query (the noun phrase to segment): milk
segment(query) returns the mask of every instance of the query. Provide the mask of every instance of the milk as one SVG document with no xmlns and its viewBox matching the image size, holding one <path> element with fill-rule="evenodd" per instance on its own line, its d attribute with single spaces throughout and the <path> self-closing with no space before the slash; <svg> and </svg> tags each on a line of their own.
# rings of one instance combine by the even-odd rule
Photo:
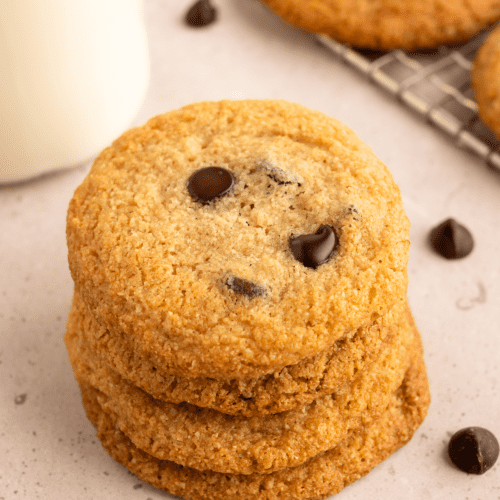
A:
<svg viewBox="0 0 500 500">
<path fill-rule="evenodd" d="M 146 91 L 149 74 L 149 63 L 141 0 L 0 0 L 0 183 L 29 178 L 45 171 L 79 164 L 93 157 L 128 127 L 139 109 Z"/>
</svg>

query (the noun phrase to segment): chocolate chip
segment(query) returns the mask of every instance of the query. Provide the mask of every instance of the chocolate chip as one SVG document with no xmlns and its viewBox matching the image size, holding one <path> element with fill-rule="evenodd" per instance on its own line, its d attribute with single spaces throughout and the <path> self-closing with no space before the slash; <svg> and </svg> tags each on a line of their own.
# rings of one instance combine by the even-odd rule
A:
<svg viewBox="0 0 500 500">
<path fill-rule="evenodd" d="M 303 181 L 301 177 L 292 174 L 280 168 L 265 160 L 262 160 L 259 164 L 261 168 L 265 171 L 268 177 L 275 181 L 279 185 L 296 183 L 300 186 Z"/>
<path fill-rule="evenodd" d="M 263 286 L 256 283 L 252 281 L 244 279 L 234 276 L 230 276 L 225 283 L 228 288 L 241 295 L 249 296 L 247 297 L 252 298 L 259 296 L 263 296 L 267 294 L 267 289 Z"/>
<path fill-rule="evenodd" d="M 449 442 L 448 453 L 451 460 L 462 471 L 474 474 L 483 474 L 494 465 L 499 455 L 499 444 L 495 436 L 489 430 L 479 427 L 469 427 L 461 430 L 454 434 Z"/>
<path fill-rule="evenodd" d="M 347 208 L 346 213 L 350 216 L 351 216 L 354 221 L 358 221 L 359 220 L 361 216 L 359 214 L 358 209 L 353 205 L 351 205 Z"/>
<path fill-rule="evenodd" d="M 188 181 L 188 191 L 193 200 L 203 204 L 207 204 L 220 197 L 230 194 L 236 184 L 236 180 L 233 174 L 229 171 L 221 167 L 213 166 L 209 166 L 198 170 L 191 175 Z"/>
<path fill-rule="evenodd" d="M 338 244 L 338 238 L 333 228 L 322 224 L 316 233 L 301 235 L 297 237 L 291 237 L 289 241 L 289 246 L 295 258 L 305 266 L 311 268 L 315 269 L 320 265 L 327 262 L 332 256 Z"/>
<path fill-rule="evenodd" d="M 430 242 L 435 251 L 447 259 L 457 259 L 462 258 L 470 254 L 473 248 L 474 244 L 472 236 L 469 230 L 451 218 L 446 220 L 433 229 L 430 234 Z"/>
<path fill-rule="evenodd" d="M 206 26 L 212 23 L 216 20 L 217 16 L 217 12 L 215 8 L 211 5 L 209 0 L 200 0 L 193 4 L 190 8 L 186 14 L 185 20 L 188 25 L 194 27 L 201 27 Z"/>
</svg>

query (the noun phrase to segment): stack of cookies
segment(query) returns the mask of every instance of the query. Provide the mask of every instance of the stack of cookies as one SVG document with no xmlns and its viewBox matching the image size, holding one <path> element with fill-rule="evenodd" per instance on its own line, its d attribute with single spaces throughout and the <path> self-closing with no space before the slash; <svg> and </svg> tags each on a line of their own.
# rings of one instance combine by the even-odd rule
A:
<svg viewBox="0 0 500 500">
<path fill-rule="evenodd" d="M 70 203 L 67 224 L 70 270 L 76 287 L 65 339 L 86 412 L 108 454 L 146 482 L 186 499 L 318 499 L 339 492 L 409 441 L 427 413 L 429 394 L 420 338 L 406 301 L 409 228 L 399 191 L 387 169 L 351 130 L 334 119 L 292 103 L 268 101 L 198 103 L 151 119 L 145 126 L 130 130 L 102 152 Z"/>
</svg>

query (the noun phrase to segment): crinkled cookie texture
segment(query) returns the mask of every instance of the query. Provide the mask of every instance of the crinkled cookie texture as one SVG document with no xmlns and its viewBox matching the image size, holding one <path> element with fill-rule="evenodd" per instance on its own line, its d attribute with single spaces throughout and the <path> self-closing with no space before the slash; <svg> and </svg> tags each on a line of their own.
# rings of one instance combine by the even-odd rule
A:
<svg viewBox="0 0 500 500">
<path fill-rule="evenodd" d="M 453 44 L 465 41 L 500 19 L 500 2 L 496 0 L 352 0 L 261 0 L 287 21 L 300 28 L 317 33 L 324 33 L 337 40 L 354 46 L 381 50 L 404 49 L 410 50 L 435 48 L 441 45 Z"/>
<path fill-rule="evenodd" d="M 176 377 L 162 371 L 161 366 L 137 355 L 124 339 L 117 340 L 105 328 L 98 325 L 76 292 L 67 326 L 71 334 L 81 332 L 92 350 L 102 361 L 119 374 L 157 399 L 175 403 L 187 402 L 196 406 L 211 408 L 226 414 L 251 416 L 282 412 L 311 402 L 316 398 L 332 393 L 342 385 L 352 381 L 356 375 L 369 368 L 404 326 L 405 320 L 401 318 L 403 308 L 408 307 L 405 300 L 393 307 L 390 312 L 368 327 L 363 327 L 337 341 L 331 348 L 312 357 L 301 360 L 298 364 L 285 367 L 278 372 L 255 379 L 238 379 L 226 380 Z"/>
<path fill-rule="evenodd" d="M 481 118 L 494 132 L 500 139 L 500 27 L 496 27 L 490 34 L 486 40 L 477 52 L 471 72 L 471 82 L 478 107 L 478 112 Z"/>
<path fill-rule="evenodd" d="M 157 459 L 134 445 L 119 428 L 117 414 L 103 411 L 98 401 L 99 391 L 81 381 L 83 403 L 88 417 L 96 428 L 98 437 L 109 455 L 143 480 L 170 493 L 188 500 L 317 500 L 339 492 L 345 487 L 366 474 L 377 465 L 409 441 L 425 417 L 430 401 L 429 388 L 421 348 L 415 354 L 401 386 L 392 396 L 387 409 L 380 417 L 368 425 L 359 427 L 346 439 L 333 448 L 312 458 L 301 465 L 267 474 L 254 473 L 249 475 L 220 473 L 211 471 L 203 471 L 181 466 L 171 461 Z"/>
<path fill-rule="evenodd" d="M 81 332 L 66 334 L 66 343 L 76 379 L 89 384 L 103 393 L 98 399 L 103 410 L 116 414 L 119 427 L 135 445 L 157 458 L 174 461 L 179 464 L 202 470 L 249 474 L 255 472 L 267 473 L 301 464 L 310 458 L 335 446 L 357 427 L 368 424 L 386 410 L 391 397 L 401 384 L 412 358 L 419 353 L 420 343 L 405 313 L 403 327 L 399 335 L 394 336 L 391 344 L 372 365 L 369 370 L 362 371 L 351 384 L 345 384 L 334 393 L 320 398 L 297 409 L 272 415 L 253 417 L 230 416 L 208 409 L 203 409 L 187 404 L 178 405 L 157 400 L 124 379 L 94 356 Z"/>
<path fill-rule="evenodd" d="M 126 132 L 99 155 L 84 182 L 77 189 L 68 209 L 67 230 L 70 269 L 76 289 L 98 322 L 114 335 L 124 336 L 131 347 L 170 374 L 188 377 L 255 378 L 315 355 L 333 345 L 335 341 L 384 315 L 406 293 L 409 228 L 399 190 L 388 170 L 352 131 L 335 119 L 282 100 L 208 102 L 195 104 L 155 117 L 142 126 Z M 338 242 L 330 259 L 315 269 L 304 265 L 291 250 L 290 239 L 316 233 L 322 225 L 332 228 Z M 194 200 L 187 187 L 192 174 L 211 165 L 231 171 L 236 183 L 227 195 L 207 204 Z"/>
</svg>

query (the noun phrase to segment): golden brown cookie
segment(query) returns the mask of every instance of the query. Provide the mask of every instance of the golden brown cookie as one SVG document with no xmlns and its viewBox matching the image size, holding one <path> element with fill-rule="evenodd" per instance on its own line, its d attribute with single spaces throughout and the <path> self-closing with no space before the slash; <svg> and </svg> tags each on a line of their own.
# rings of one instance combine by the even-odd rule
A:
<svg viewBox="0 0 500 500">
<path fill-rule="evenodd" d="M 77 290 L 99 324 L 118 340 L 123 336 L 134 352 L 160 366 L 165 373 L 183 377 L 256 378 L 327 350 L 335 341 L 386 314 L 406 294 L 409 227 L 399 192 L 388 170 L 349 128 L 334 119 L 289 102 L 265 100 L 208 102 L 191 105 L 154 118 L 142 127 L 131 129 L 100 154 L 86 179 L 77 189 L 68 209 L 67 228 L 70 270 Z"/>
<path fill-rule="evenodd" d="M 383 50 L 402 49 L 414 50 L 418 49 L 435 48 L 441 45 L 453 44 L 465 41 L 500 19 L 500 3 L 496 0 L 370 0 L 261 0 L 290 23 L 300 28 L 316 33 L 324 33 L 336 40 L 358 47 Z"/>
<path fill-rule="evenodd" d="M 134 444 L 153 456 L 201 470 L 212 470 L 220 472 L 249 474 L 255 472 L 267 473 L 300 464 L 314 456 L 333 447 L 359 426 L 368 424 L 386 409 L 390 399 L 402 382 L 411 358 L 418 354 L 420 343 L 405 314 L 404 324 L 389 346 L 371 366 L 356 377 L 353 383 L 347 383 L 335 392 L 296 409 L 272 415 L 251 417 L 231 416 L 212 410 L 199 408 L 192 405 L 167 403 L 154 399 L 119 375 L 94 356 L 81 332 L 67 332 L 65 339 L 71 361 L 77 380 L 90 384 L 103 394 L 98 398 L 102 410 L 116 414 L 119 427 Z"/>
<path fill-rule="evenodd" d="M 285 367 L 278 372 L 255 379 L 222 380 L 205 378 L 186 378 L 169 375 L 147 358 L 138 356 L 123 338 L 116 339 L 107 329 L 98 325 L 76 292 L 74 297 L 67 330 L 82 332 L 94 353 L 113 370 L 157 399 L 175 403 L 187 402 L 197 406 L 211 408 L 226 414 L 251 416 L 286 411 L 311 402 L 316 398 L 332 393 L 342 385 L 350 382 L 357 374 L 369 368 L 402 327 L 400 319 L 403 306 L 408 307 L 405 301 L 392 308 L 390 312 L 367 327 L 363 327 L 339 340 L 329 349 L 311 358 L 305 358 L 295 365 Z"/>
<path fill-rule="evenodd" d="M 98 402 L 99 392 L 85 383 L 81 384 L 83 401 L 88 417 L 97 429 L 97 434 L 108 454 L 140 478 L 156 487 L 188 500 L 311 500 L 323 498 L 339 492 L 345 487 L 366 474 L 374 467 L 409 441 L 425 417 L 430 400 L 428 384 L 421 350 L 417 350 L 400 388 L 392 397 L 388 408 L 382 416 L 368 425 L 361 427 L 334 448 L 311 459 L 297 467 L 284 469 L 270 474 L 225 474 L 209 471 L 202 471 L 182 466 L 170 461 L 158 460 L 135 446 L 118 428 L 116 415 L 102 410 Z"/>
<path fill-rule="evenodd" d="M 471 72 L 471 82 L 478 107 L 478 112 L 482 120 L 492 129 L 496 136 L 500 138 L 500 27 L 496 27 L 490 34 L 486 40 L 477 52 Z"/>
</svg>

